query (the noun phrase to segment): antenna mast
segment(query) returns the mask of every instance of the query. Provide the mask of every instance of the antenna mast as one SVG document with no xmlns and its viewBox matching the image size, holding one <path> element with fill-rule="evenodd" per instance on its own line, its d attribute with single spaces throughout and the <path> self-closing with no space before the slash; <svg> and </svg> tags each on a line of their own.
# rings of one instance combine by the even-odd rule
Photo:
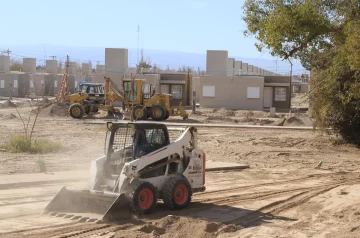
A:
<svg viewBox="0 0 360 238">
<path fill-rule="evenodd" d="M 138 24 L 137 33 L 137 64 L 139 64 L 139 36 L 140 28 Z"/>
</svg>

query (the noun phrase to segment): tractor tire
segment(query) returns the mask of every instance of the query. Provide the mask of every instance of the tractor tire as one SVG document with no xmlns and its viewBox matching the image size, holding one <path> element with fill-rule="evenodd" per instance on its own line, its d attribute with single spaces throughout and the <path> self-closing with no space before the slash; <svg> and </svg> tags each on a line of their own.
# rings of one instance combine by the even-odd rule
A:
<svg viewBox="0 0 360 238">
<path fill-rule="evenodd" d="M 165 119 L 166 115 L 166 110 L 160 105 L 156 105 L 151 108 L 151 116 L 152 120 L 157 121 L 161 121 Z"/>
<path fill-rule="evenodd" d="M 158 192 L 155 186 L 148 182 L 136 182 L 132 192 L 130 194 L 128 198 L 129 198 L 129 202 L 131 210 L 135 213 L 141 215 L 146 215 L 152 213 L 155 208 L 157 203 L 158 193 Z"/>
<path fill-rule="evenodd" d="M 69 109 L 69 113 L 72 118 L 76 119 L 80 119 L 84 116 L 85 112 L 85 109 L 83 105 L 78 103 L 75 103 L 71 105 Z"/>
<path fill-rule="evenodd" d="M 133 116 L 134 120 L 143 120 L 147 119 L 148 111 L 147 113 L 147 108 L 141 105 L 137 105 L 134 107 Z"/>
<path fill-rule="evenodd" d="M 166 111 L 166 115 L 164 119 L 165 120 L 167 120 L 169 117 L 169 113 L 170 112 Z"/>
<path fill-rule="evenodd" d="M 162 193 L 162 198 L 164 203 L 166 207 L 172 210 L 175 210 L 182 209 L 188 206 L 191 201 L 192 193 L 191 185 L 190 185 L 188 181 L 185 177 L 179 177 L 173 177 L 169 178 L 167 182 L 165 184 Z"/>
<path fill-rule="evenodd" d="M 90 114 L 92 111 L 92 105 L 89 101 L 85 101 L 83 102 L 84 110 L 85 114 Z"/>
<path fill-rule="evenodd" d="M 97 113 L 99 109 L 96 105 L 93 105 L 92 110 L 92 112 Z"/>
</svg>

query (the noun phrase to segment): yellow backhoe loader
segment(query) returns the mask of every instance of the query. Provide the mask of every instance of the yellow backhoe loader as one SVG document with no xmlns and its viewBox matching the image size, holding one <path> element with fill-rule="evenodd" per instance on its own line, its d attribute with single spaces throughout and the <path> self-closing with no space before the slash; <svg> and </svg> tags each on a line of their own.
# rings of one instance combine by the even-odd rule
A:
<svg viewBox="0 0 360 238">
<path fill-rule="evenodd" d="M 171 94 L 156 93 L 153 89 L 152 85 L 148 85 L 143 79 L 121 79 L 122 89 L 119 89 L 115 83 L 108 77 L 104 77 L 104 85 L 103 87 L 104 99 L 102 104 L 98 101 L 92 101 L 88 100 L 89 96 L 89 93 L 80 92 L 68 96 L 68 101 L 70 105 L 69 112 L 72 117 L 79 119 L 83 117 L 85 113 L 88 114 L 92 112 L 96 112 L 98 109 L 107 111 L 109 115 L 114 115 L 118 118 L 124 119 L 124 111 L 132 112 L 132 118 L 135 120 L 145 120 L 149 118 L 156 121 L 160 121 L 168 119 L 171 116 L 181 116 L 184 120 L 188 118 L 188 114 L 184 109 L 181 102 L 177 108 L 173 108 L 170 106 Z M 122 102 L 123 108 L 123 112 L 113 106 L 116 101 Z M 145 89 L 147 85 L 150 87 L 147 93 Z"/>
</svg>

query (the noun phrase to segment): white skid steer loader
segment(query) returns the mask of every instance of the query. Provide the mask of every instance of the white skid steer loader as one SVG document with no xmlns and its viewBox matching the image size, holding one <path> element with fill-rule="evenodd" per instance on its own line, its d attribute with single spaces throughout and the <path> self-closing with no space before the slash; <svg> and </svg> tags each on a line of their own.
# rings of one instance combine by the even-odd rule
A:
<svg viewBox="0 0 360 238">
<path fill-rule="evenodd" d="M 205 191 L 205 153 L 197 147 L 197 128 L 188 126 L 177 139 L 170 142 L 168 128 L 163 124 L 158 123 L 126 122 L 107 122 L 108 130 L 105 143 L 105 155 L 91 162 L 90 171 L 90 187 L 84 190 L 66 187 L 61 189 L 45 209 L 45 213 L 54 216 L 69 218 L 73 220 L 101 223 L 107 223 L 122 219 L 131 218 L 132 214 L 145 215 L 154 211 L 158 199 L 162 199 L 166 207 L 170 209 L 181 209 L 187 207 L 190 202 L 193 193 Z"/>
</svg>

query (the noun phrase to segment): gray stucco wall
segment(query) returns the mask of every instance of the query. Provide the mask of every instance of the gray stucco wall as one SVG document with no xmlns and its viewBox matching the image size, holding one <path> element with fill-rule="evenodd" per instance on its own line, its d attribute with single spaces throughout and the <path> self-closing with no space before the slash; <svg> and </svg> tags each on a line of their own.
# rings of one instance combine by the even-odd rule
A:
<svg viewBox="0 0 360 238">
<path fill-rule="evenodd" d="M 263 110 L 263 99 L 264 77 L 254 76 L 230 77 L 200 76 L 200 92 L 197 92 L 197 96 L 199 97 L 201 107 L 215 108 L 219 108 L 253 110 Z M 259 87 L 259 98 L 253 99 L 252 97 L 251 99 L 247 98 L 247 93 L 248 87 Z M 203 95 L 203 86 L 215 86 L 215 97 L 207 97 Z"/>
</svg>

